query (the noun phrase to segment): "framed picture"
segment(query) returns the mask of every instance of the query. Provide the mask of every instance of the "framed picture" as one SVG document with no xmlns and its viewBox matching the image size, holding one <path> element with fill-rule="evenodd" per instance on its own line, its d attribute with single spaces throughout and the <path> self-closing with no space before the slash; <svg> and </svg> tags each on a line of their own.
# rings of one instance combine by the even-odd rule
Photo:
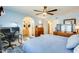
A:
<svg viewBox="0 0 79 59">
<path fill-rule="evenodd" d="M 63 24 L 76 24 L 76 19 L 65 19 L 63 22 Z"/>
</svg>

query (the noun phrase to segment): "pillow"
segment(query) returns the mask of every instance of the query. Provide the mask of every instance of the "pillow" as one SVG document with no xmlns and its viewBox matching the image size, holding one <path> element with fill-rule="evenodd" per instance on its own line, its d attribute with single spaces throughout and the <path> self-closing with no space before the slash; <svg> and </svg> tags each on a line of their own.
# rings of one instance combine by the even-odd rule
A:
<svg viewBox="0 0 79 59">
<path fill-rule="evenodd" d="M 75 53 L 79 53 L 79 45 L 77 45 L 74 49 L 73 53 L 74 52 Z"/>
<path fill-rule="evenodd" d="M 76 47 L 79 43 L 79 35 L 77 34 L 78 35 L 73 35 L 70 37 L 68 39 L 66 47 L 68 49 L 72 49 Z"/>
</svg>

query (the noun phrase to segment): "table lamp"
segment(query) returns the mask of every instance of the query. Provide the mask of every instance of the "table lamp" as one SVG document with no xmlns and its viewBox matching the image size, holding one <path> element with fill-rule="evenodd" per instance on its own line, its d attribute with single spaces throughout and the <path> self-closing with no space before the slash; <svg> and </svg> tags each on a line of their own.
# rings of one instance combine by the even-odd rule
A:
<svg viewBox="0 0 79 59">
<path fill-rule="evenodd" d="M 76 25 L 75 28 L 77 33 L 79 33 L 79 25 Z"/>
</svg>

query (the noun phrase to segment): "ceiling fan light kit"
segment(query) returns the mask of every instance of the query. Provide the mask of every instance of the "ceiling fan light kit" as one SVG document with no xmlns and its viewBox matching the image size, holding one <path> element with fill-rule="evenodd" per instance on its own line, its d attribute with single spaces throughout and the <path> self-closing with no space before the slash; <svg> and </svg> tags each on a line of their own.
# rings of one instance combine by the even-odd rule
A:
<svg viewBox="0 0 79 59">
<path fill-rule="evenodd" d="M 43 14 L 42 12 L 43 16 L 46 16 L 48 14 L 44 12 Z"/>
</svg>

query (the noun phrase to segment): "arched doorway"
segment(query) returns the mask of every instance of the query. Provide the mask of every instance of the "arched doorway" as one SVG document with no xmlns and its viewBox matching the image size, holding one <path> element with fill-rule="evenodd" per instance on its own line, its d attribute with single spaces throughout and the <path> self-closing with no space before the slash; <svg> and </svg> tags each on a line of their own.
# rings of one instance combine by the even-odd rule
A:
<svg viewBox="0 0 79 59">
<path fill-rule="evenodd" d="M 30 36 L 34 36 L 35 34 L 35 27 L 34 20 L 30 17 L 25 17 L 23 21 L 23 36 L 29 37 Z"/>
</svg>

